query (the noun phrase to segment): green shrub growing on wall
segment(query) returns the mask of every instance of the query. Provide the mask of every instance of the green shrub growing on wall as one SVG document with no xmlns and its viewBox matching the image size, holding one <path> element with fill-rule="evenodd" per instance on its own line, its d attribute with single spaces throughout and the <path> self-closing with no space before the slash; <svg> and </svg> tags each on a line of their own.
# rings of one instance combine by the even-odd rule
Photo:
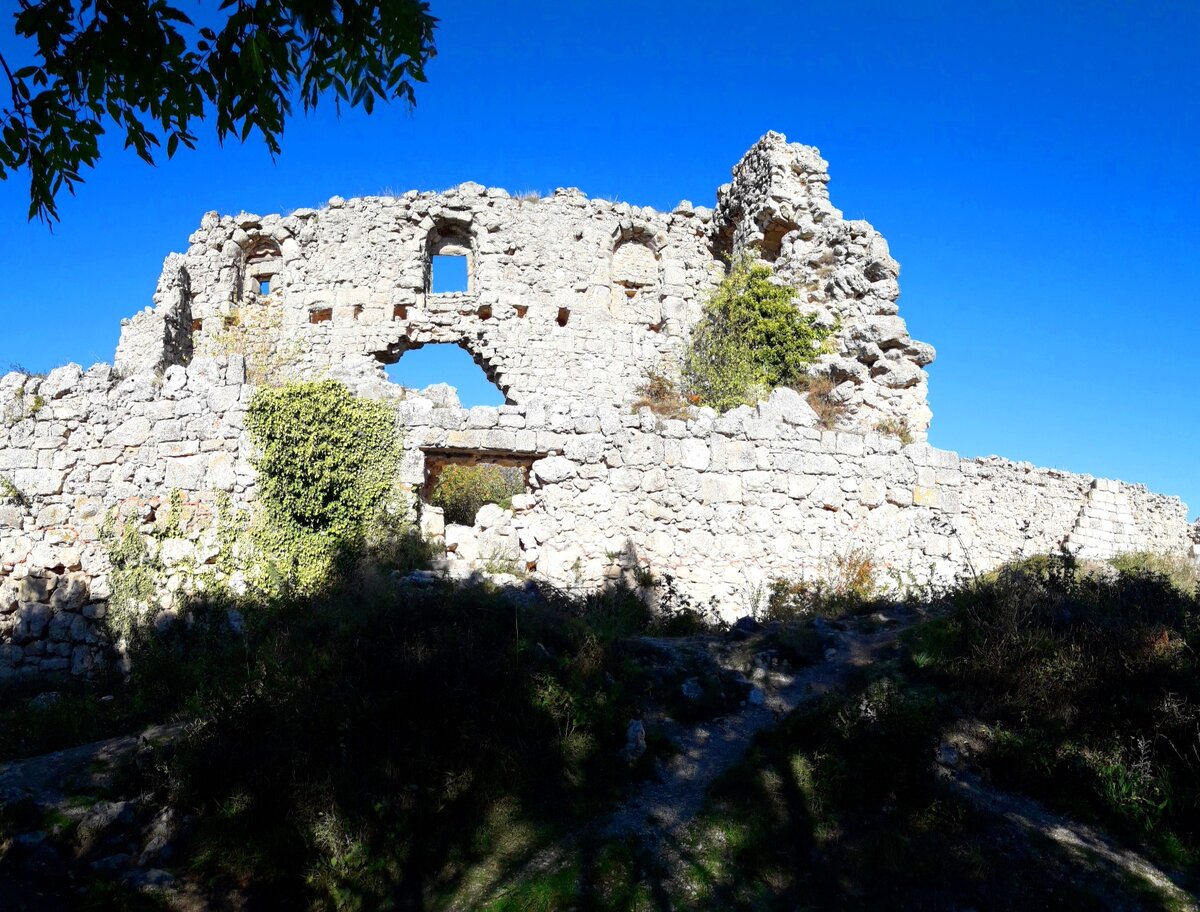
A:
<svg viewBox="0 0 1200 912">
<path fill-rule="evenodd" d="M 510 509 L 512 496 L 525 492 L 524 470 L 516 467 L 504 467 L 493 464 L 465 465 L 450 464 L 443 467 L 434 486 L 430 499 L 432 504 L 443 509 L 446 522 L 470 525 L 474 523 L 476 513 L 484 504 L 493 503 Z"/>
<path fill-rule="evenodd" d="M 684 379 L 689 391 L 704 404 L 722 411 L 744 404 L 754 404 L 775 387 L 796 382 L 820 353 L 832 330 L 817 324 L 815 315 L 803 314 L 791 303 L 796 290 L 774 281 L 772 270 L 747 256 L 736 261 L 704 307 L 704 315 L 693 331 L 684 362 Z"/>
<path fill-rule="evenodd" d="M 327 380 L 316 382 L 293 382 L 281 387 L 259 389 L 248 410 L 247 424 L 259 452 L 255 465 L 259 473 L 260 499 L 263 512 L 254 529 L 254 539 L 264 563 L 265 583 L 307 594 L 320 589 L 353 554 L 363 548 L 394 499 L 401 444 L 393 411 L 387 404 L 358 398 L 339 382 Z"/>
</svg>

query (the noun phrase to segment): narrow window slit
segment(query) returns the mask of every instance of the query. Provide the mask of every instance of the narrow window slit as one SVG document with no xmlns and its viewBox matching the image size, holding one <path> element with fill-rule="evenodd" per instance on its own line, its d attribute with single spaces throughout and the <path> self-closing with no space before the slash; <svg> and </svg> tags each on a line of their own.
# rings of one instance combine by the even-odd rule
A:
<svg viewBox="0 0 1200 912">
<path fill-rule="evenodd" d="M 565 327 L 567 324 L 569 319 L 570 313 L 569 309 L 565 307 L 559 307 L 556 323 L 561 327 Z"/>
</svg>

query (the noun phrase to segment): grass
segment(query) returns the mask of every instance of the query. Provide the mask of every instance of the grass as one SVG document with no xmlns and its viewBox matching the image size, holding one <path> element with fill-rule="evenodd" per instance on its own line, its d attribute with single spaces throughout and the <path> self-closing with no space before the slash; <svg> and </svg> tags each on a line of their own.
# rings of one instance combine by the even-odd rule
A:
<svg viewBox="0 0 1200 912">
<path fill-rule="evenodd" d="M 905 418 L 886 418 L 875 423 L 875 430 L 881 434 L 894 437 L 899 440 L 902 445 L 907 445 L 912 443 L 914 439 L 911 428 Z"/>
<path fill-rule="evenodd" d="M 983 767 L 998 784 L 1031 794 L 1060 809 L 1097 822 L 1118 835 L 1153 852 L 1166 864 L 1194 868 L 1200 857 L 1200 683 L 1196 657 L 1200 642 L 1200 604 L 1162 560 L 1128 555 L 1115 561 L 1117 573 L 1085 572 L 1066 556 L 1036 559 L 1015 565 L 951 592 L 948 615 L 918 630 L 911 645 L 925 679 L 951 694 L 962 711 L 987 723 L 994 733 Z"/>
<path fill-rule="evenodd" d="M 676 380 L 668 373 L 656 370 L 647 370 L 637 392 L 639 397 L 631 404 L 634 411 L 645 407 L 661 417 L 687 420 L 691 415 L 693 405 L 698 404 L 698 399 L 691 401 L 685 397 Z"/>
<path fill-rule="evenodd" d="M 816 415 L 820 427 L 831 430 L 836 428 L 847 410 L 846 404 L 833 398 L 832 392 L 839 385 L 828 373 L 804 376 L 793 387 L 804 393 L 808 403 Z"/>
<path fill-rule="evenodd" d="M 662 609 L 655 613 L 624 587 L 585 597 L 478 587 L 395 587 L 386 568 L 366 566 L 320 597 L 239 604 L 246 634 L 234 638 L 223 625 L 228 604 L 195 605 L 192 624 L 139 644 L 132 677 L 66 689 L 31 726 L 15 703 L 0 730 L 9 755 L 54 741 L 88 740 L 111 727 L 178 716 L 195 719 L 185 738 L 148 767 L 139 784 L 194 817 L 194 837 L 180 873 L 197 883 L 238 887 L 252 903 L 326 909 L 422 908 L 654 910 L 929 909 L 1162 909 L 1171 904 L 1148 887 L 1037 835 L 1022 837 L 948 788 L 932 762 L 946 729 L 969 721 L 990 734 L 975 762 L 984 781 L 1098 825 L 1116 838 L 1195 878 L 1200 817 L 1199 603 L 1185 568 L 1161 558 L 1127 555 L 1108 567 L 1082 568 L 1066 557 L 1035 558 L 961 584 L 941 596 L 888 660 L 858 672 L 845 689 L 808 702 L 754 744 L 742 763 L 719 780 L 701 817 L 665 847 L 595 836 L 589 826 L 675 748 L 648 725 L 648 753 L 632 767 L 620 758 L 628 723 L 655 705 L 682 719 L 728 713 L 744 698 L 738 681 L 715 670 L 648 661 L 656 646 L 639 638 L 706 631 L 705 610 L 678 597 L 669 578 L 659 581 Z M 869 555 L 847 554 L 822 593 L 785 591 L 790 604 L 754 644 L 799 668 L 822 660 L 822 644 L 806 617 L 871 610 L 877 587 Z M 685 706 L 678 695 L 689 678 L 705 693 Z"/>
<path fill-rule="evenodd" d="M 586 597 L 481 587 L 396 587 L 387 569 L 365 566 L 319 597 L 192 604 L 190 622 L 135 642 L 130 680 L 110 679 L 77 686 L 29 717 L 31 693 L 11 693 L 2 733 L 7 756 L 40 752 L 174 717 L 193 720 L 185 736 L 143 769 L 134 789 L 185 810 L 196 821 L 183 874 L 217 889 L 235 886 L 256 901 L 338 909 L 434 904 L 468 889 L 484 870 L 494 882 L 650 771 L 670 745 L 651 737 L 648 752 L 631 767 L 621 756 L 629 721 L 658 690 L 677 691 L 686 668 L 661 679 L 625 643 L 638 634 L 663 632 L 689 620 L 698 629 L 700 612 L 672 601 L 657 615 L 633 591 L 620 587 Z M 574 875 L 553 875 L 495 908 L 551 908 L 573 889 Z M 245 634 L 233 636 L 225 619 L 232 606 L 245 617 Z"/>
</svg>

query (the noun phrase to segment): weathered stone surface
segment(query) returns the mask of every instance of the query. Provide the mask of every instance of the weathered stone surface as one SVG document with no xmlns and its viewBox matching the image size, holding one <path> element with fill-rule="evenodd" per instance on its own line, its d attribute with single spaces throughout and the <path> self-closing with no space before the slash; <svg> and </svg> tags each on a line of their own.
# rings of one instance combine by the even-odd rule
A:
<svg viewBox="0 0 1200 912">
<path fill-rule="evenodd" d="M 132 524 L 167 571 L 150 617 L 173 618 L 197 572 L 225 572 L 234 592 L 245 585 L 237 570 L 219 567 L 218 517 L 253 508 L 257 485 L 245 412 L 261 380 L 335 376 L 358 394 L 391 402 L 404 433 L 400 478 L 416 499 L 427 481 L 427 459 L 501 460 L 528 471 L 529 491 L 512 498 L 512 511 L 485 506 L 470 527 L 451 524 L 426 505 L 419 529 L 448 549 L 438 569 L 464 578 L 480 572 L 529 572 L 560 585 L 599 585 L 641 566 L 671 574 L 686 595 L 717 603 L 730 618 L 743 611 L 744 592 L 779 576 L 819 576 L 850 549 L 865 549 L 877 563 L 912 569 L 917 583 L 949 579 L 967 563 L 981 571 L 1019 554 L 1054 550 L 1063 542 L 1086 556 L 1105 557 L 1124 549 L 1200 553 L 1200 529 L 1190 529 L 1182 503 L 1137 486 L 992 459 L 970 460 L 924 445 L 929 419 L 926 373 L 934 349 L 911 338 L 897 308 L 899 268 L 882 237 L 866 222 L 844 219 L 828 198 L 826 165 L 817 151 L 771 133 L 746 153 L 710 209 L 688 205 L 667 214 L 561 191 L 534 204 L 474 185 L 395 198 L 333 199 L 327 208 L 284 216 L 205 216 L 186 253 L 167 257 L 151 306 L 124 323 L 114 366 L 58 368 L 44 379 L 11 372 L 0 378 L 0 476 L 17 490 L 0 502 L 0 674 L 38 669 L 86 674 L 104 656 L 103 624 L 109 593 L 106 523 Z M 648 374 L 677 366 L 725 258 L 760 249 L 781 280 L 800 290 L 797 305 L 838 329 L 814 368 L 830 375 L 845 411 L 824 429 L 805 396 L 788 388 L 722 415 L 698 406 L 664 416 L 638 406 Z M 461 345 L 506 394 L 505 406 L 464 409 L 450 386 L 407 391 L 387 381 L 383 365 L 414 347 L 439 342 Z M 431 253 L 466 254 L 468 290 L 443 296 L 427 287 Z M 260 325 L 237 352 L 229 354 L 229 325 Z"/>
</svg>

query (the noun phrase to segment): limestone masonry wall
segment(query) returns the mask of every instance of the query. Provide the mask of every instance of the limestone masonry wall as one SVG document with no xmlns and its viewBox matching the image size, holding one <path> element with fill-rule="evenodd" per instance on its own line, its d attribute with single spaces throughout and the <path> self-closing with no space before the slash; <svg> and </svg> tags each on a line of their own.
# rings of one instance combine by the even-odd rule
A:
<svg viewBox="0 0 1200 912">
<path fill-rule="evenodd" d="M 394 402 L 405 445 L 402 480 L 419 492 L 433 466 L 448 458 L 493 458 L 529 465 L 529 492 L 514 499 L 512 510 L 482 509 L 473 529 L 445 524 L 437 509 L 417 503 L 423 530 L 446 543 L 441 569 L 455 576 L 502 567 L 568 585 L 594 586 L 635 565 L 675 577 L 685 594 L 716 602 L 728 617 L 745 613 L 772 577 L 820 576 L 856 550 L 870 555 L 902 585 L 937 581 L 1064 545 L 1089 558 L 1136 550 L 1196 553 L 1183 503 L 1144 488 L 997 459 L 966 460 L 928 445 L 927 366 L 934 350 L 910 338 L 897 311 L 899 267 L 868 223 L 844 220 L 828 200 L 826 165 L 817 152 L 771 132 L 746 154 L 711 210 L 684 202 L 670 213 L 586 198 L 574 189 L 536 200 L 468 183 L 449 191 L 344 201 L 286 216 L 205 216 L 186 253 L 168 256 L 151 307 L 125 322 L 114 366 L 62 366 L 43 378 L 10 372 L 0 383 L 0 584 L 0 678 L 46 672 L 86 673 L 110 654 L 106 627 L 112 518 L 133 521 L 167 575 L 159 601 L 165 622 L 179 593 L 219 569 L 221 517 L 253 509 L 256 479 L 243 417 L 261 371 L 296 377 L 335 376 L 361 394 Z M 835 348 L 817 367 L 834 375 L 846 411 L 837 430 L 823 429 L 803 396 L 785 388 L 758 405 L 721 414 L 699 407 L 683 420 L 632 407 L 648 372 L 676 364 L 726 257 L 753 251 L 799 292 L 797 303 L 838 328 Z M 453 395 L 405 390 L 387 381 L 383 366 L 430 341 L 463 345 L 506 394 L 507 406 L 462 409 Z M 469 288 L 453 295 L 430 292 L 430 263 L 437 254 L 467 256 Z M 916 441 L 906 445 L 873 429 L 883 420 L 906 422 Z"/>
</svg>

